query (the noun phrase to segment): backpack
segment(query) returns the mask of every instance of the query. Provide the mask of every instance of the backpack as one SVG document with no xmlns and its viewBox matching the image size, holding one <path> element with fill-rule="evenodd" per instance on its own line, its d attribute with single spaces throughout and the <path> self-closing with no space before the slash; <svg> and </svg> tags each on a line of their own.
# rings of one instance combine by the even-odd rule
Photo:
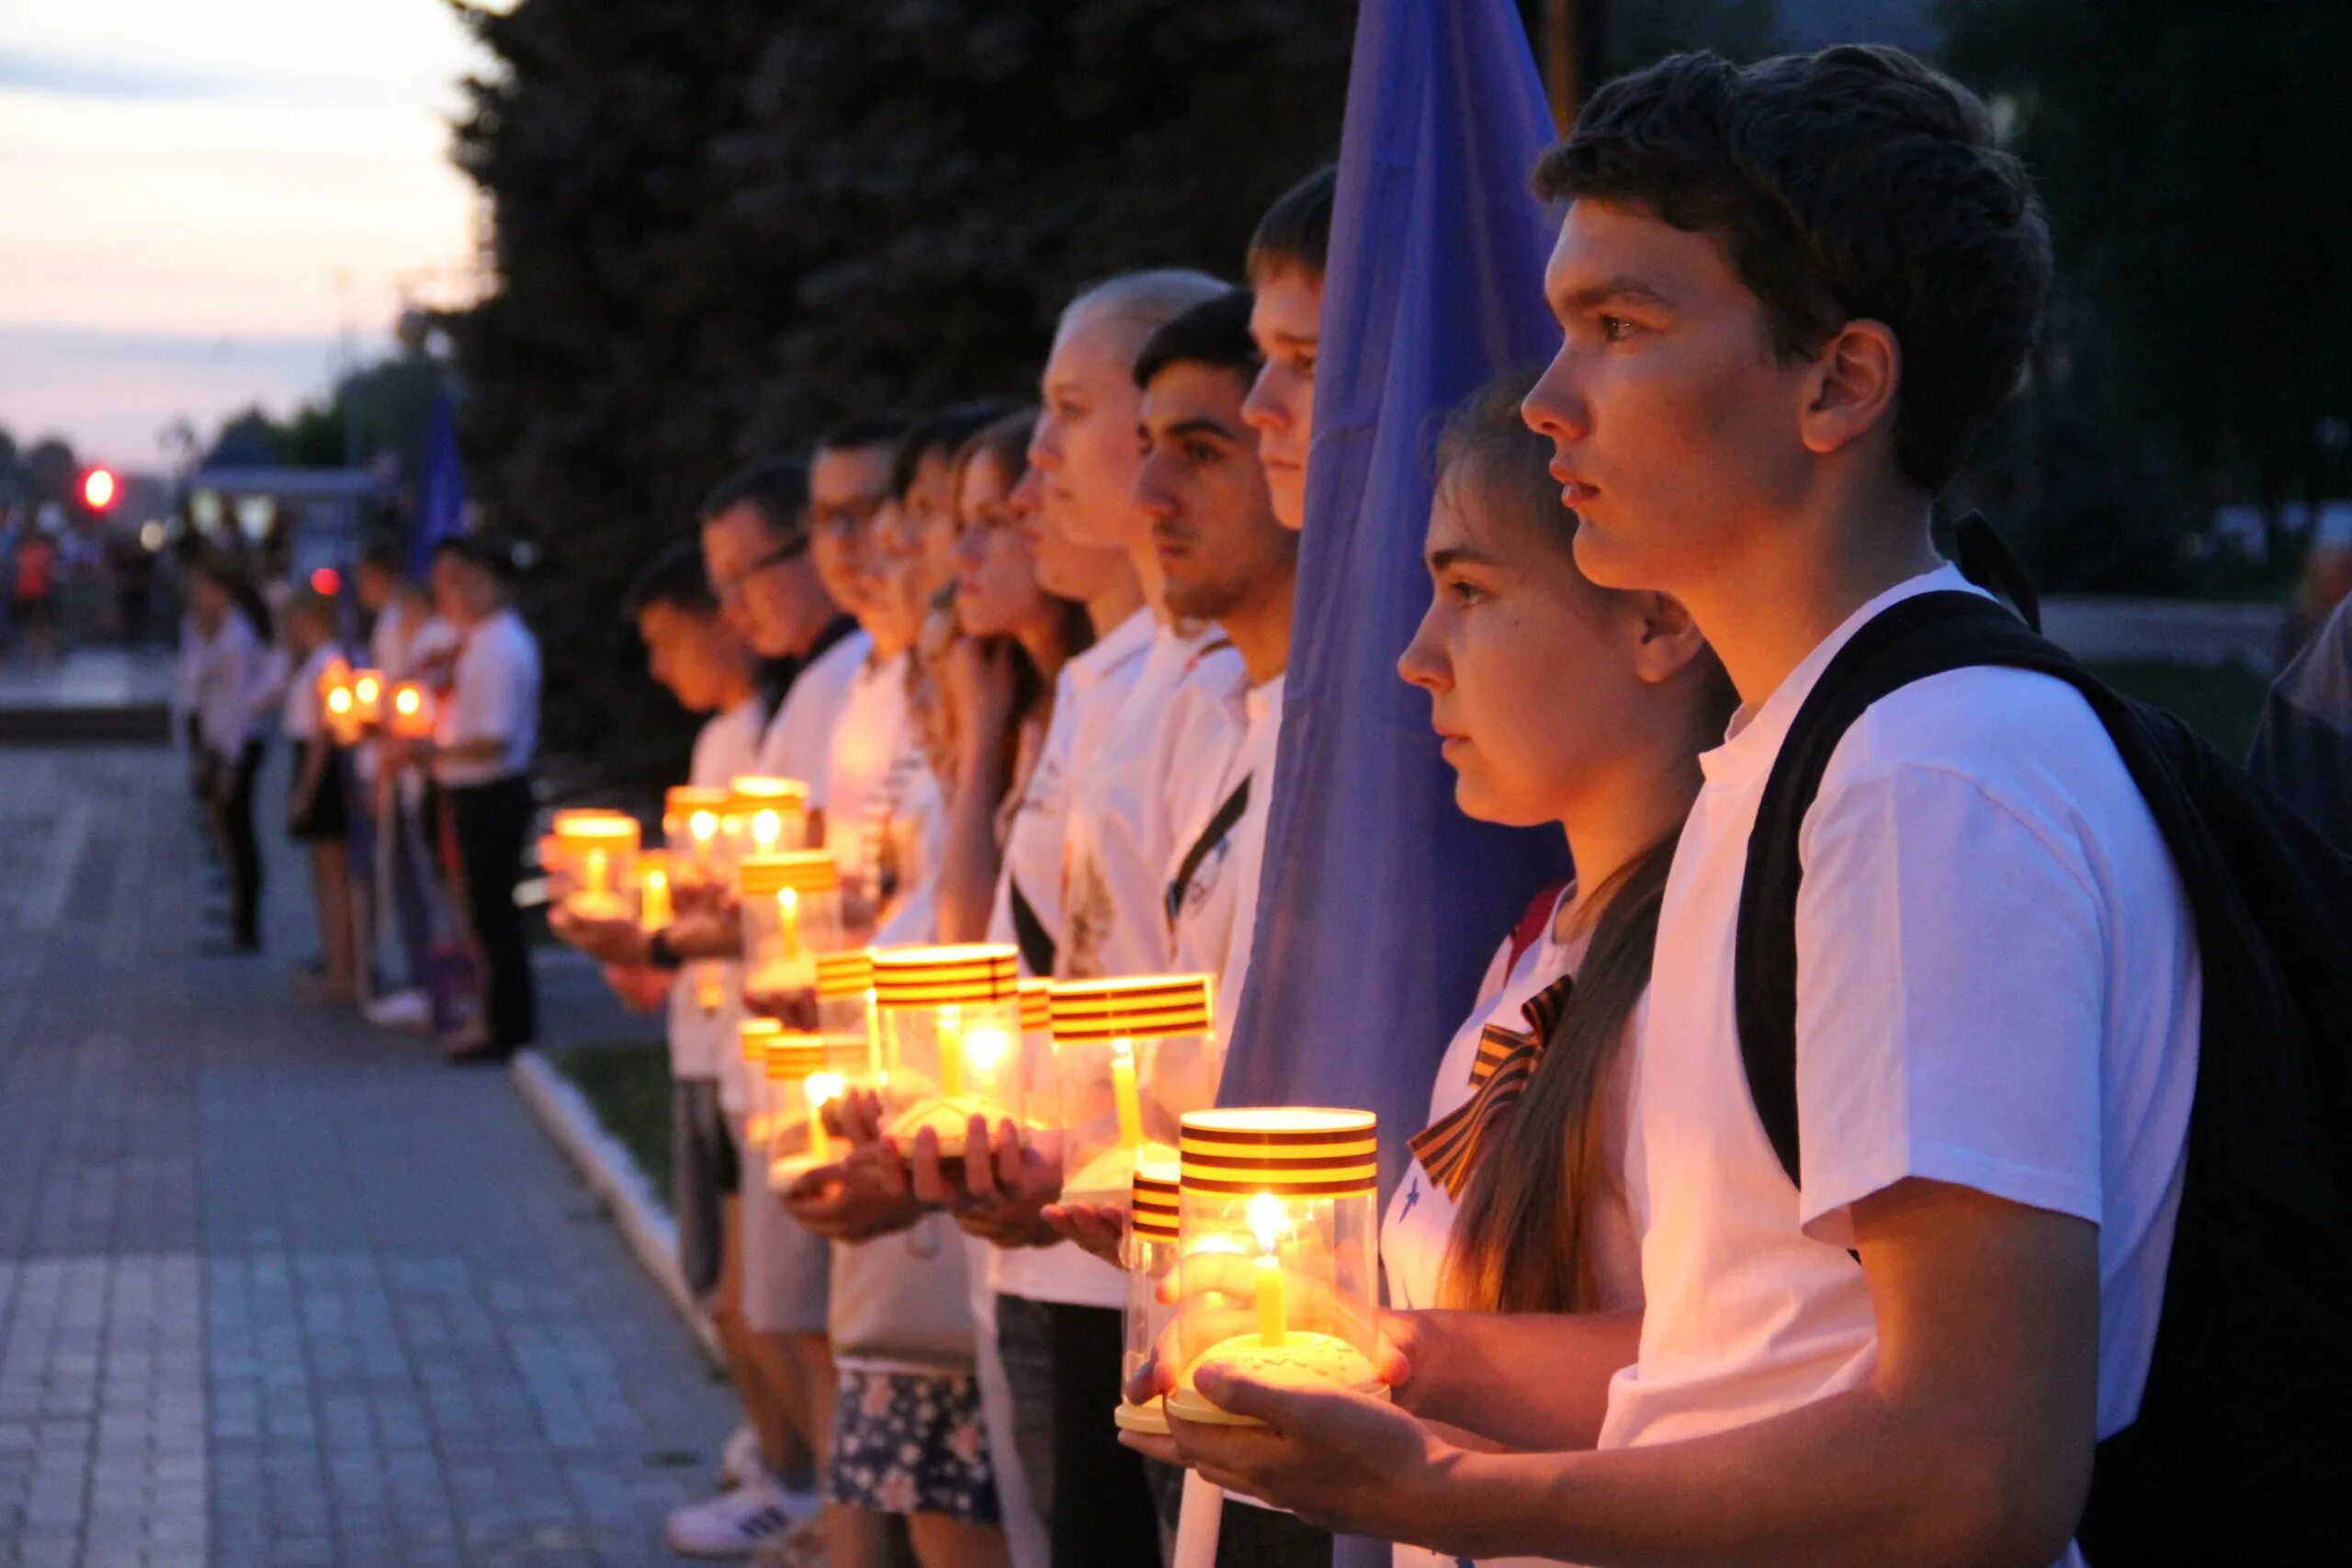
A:
<svg viewBox="0 0 2352 1568">
<path fill-rule="evenodd" d="M 1748 845 L 1735 952 L 1735 1004 L 1745 1073 L 1757 1112 L 1791 1180 L 1799 1179 L 1795 1023 L 1800 827 L 1845 729 L 1878 698 L 1930 674 L 1986 664 L 2036 671 L 2067 682 L 2090 704 L 2141 790 L 2182 878 L 2202 961 L 2201 1043 L 2180 1203 L 2146 1389 L 2134 1424 L 2100 1441 L 2077 1543 L 2096 1568 L 2175 1562 L 2334 1561 L 2352 1538 L 2352 1472 L 2340 1430 L 2352 1412 L 2352 863 L 2279 800 L 2163 711 L 2120 695 L 1999 603 L 1973 593 L 1942 591 L 1904 600 L 1871 620 L 1834 657 L 1796 716 L 1769 777 Z M 2032 618 L 2030 591 L 2015 595 Z"/>
</svg>

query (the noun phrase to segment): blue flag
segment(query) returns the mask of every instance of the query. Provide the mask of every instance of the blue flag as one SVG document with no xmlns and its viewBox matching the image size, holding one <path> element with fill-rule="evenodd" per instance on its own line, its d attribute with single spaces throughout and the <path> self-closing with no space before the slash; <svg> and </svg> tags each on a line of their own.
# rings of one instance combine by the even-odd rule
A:
<svg viewBox="0 0 2352 1568">
<path fill-rule="evenodd" d="M 1406 1162 L 1405 1139 L 1424 1124 L 1434 1072 L 1489 959 L 1536 890 L 1567 874 L 1557 830 L 1512 831 L 1474 823 L 1458 813 L 1424 694 L 1401 682 L 1395 668 L 1430 599 L 1420 552 L 1432 489 L 1431 440 L 1442 415 L 1498 373 L 1546 361 L 1559 342 L 1541 289 L 1556 223 L 1529 191 L 1532 168 L 1554 137 L 1546 102 L 1521 23 L 1507 0 L 1364 0 L 1355 39 L 1318 349 L 1316 414 L 1291 658 L 1250 978 L 1221 1083 L 1225 1103 L 1356 1106 L 1379 1113 L 1383 1201 Z"/>
<path fill-rule="evenodd" d="M 465 483 L 455 428 L 454 404 L 447 390 L 436 393 L 430 414 L 419 492 L 417 521 L 412 541 L 411 574 L 422 577 L 429 567 L 434 549 L 445 539 L 465 535 Z"/>
</svg>

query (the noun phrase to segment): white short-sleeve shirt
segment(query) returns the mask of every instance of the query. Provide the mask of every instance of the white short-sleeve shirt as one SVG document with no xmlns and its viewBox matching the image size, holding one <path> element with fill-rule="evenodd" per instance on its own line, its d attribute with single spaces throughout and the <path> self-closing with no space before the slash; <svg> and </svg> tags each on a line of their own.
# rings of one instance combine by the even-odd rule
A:
<svg viewBox="0 0 2352 1568">
<path fill-rule="evenodd" d="M 1240 675 L 1223 699 L 1222 730 L 1236 737 L 1212 789 L 1194 794 L 1190 810 L 1173 837 L 1164 878 L 1174 907 L 1170 918 L 1172 973 L 1207 973 L 1215 977 L 1215 1032 L 1220 1051 L 1228 1043 L 1249 970 L 1280 732 L 1284 676 L 1278 674 L 1254 688 Z M 1244 808 L 1222 833 L 1216 832 L 1216 817 L 1245 782 L 1250 785 Z"/>
<path fill-rule="evenodd" d="M 1015 888 L 1057 951 L 1065 939 L 1062 889 L 1069 795 L 1075 778 L 1090 766 L 1102 734 L 1141 668 L 1155 628 L 1149 613 L 1139 609 L 1109 634 L 1066 663 L 1057 679 L 1052 717 L 1009 825 L 990 918 L 989 941 L 1018 944 L 1019 927 L 1012 911 Z"/>
<path fill-rule="evenodd" d="M 1871 616 L 1910 594 L 1967 586 L 1950 568 L 1900 584 L 1857 612 L 1702 759 L 1704 783 L 1682 835 L 1662 908 L 1650 1012 L 1638 1046 L 1629 1171 L 1646 1304 L 1638 1361 L 1612 1381 L 1601 1446 L 1667 1443 L 1741 1427 L 1863 1383 L 1876 1359 L 1875 1323 L 1860 1268 L 1849 1255 L 1851 1205 L 1908 1177 L 1954 1183 L 2098 1224 L 2101 1297 L 2097 1430 L 2110 1434 L 2135 1416 L 2152 1351 L 2180 1186 L 2198 1051 L 2201 972 L 2182 886 L 2147 807 L 2087 704 L 2054 678 L 1994 668 L 1956 671 L 1905 687 L 1867 710 L 1837 747 L 1802 833 L 1797 1036 L 1803 1192 L 1782 1172 L 1750 1101 L 1739 1055 L 1732 991 L 1737 903 L 1758 800 L 1790 722 L 1831 658 Z"/>
<path fill-rule="evenodd" d="M 1193 801 L 1220 780 L 1239 734 L 1222 700 L 1240 668 L 1238 657 L 1213 626 L 1159 628 L 1084 771 L 1073 775 L 1069 806 L 1064 896 L 1065 939 L 1057 958 L 1057 978 L 1166 974 L 1173 958 L 1166 908 L 1166 874 L 1177 822 L 1188 816 Z"/>
<path fill-rule="evenodd" d="M 435 779 L 447 787 L 469 787 L 526 773 L 535 752 L 539 715 L 541 670 L 537 646 L 519 615 L 511 607 L 502 607 L 462 637 L 453 663 L 451 690 L 439 716 L 439 744 L 452 747 L 496 738 L 505 744 L 496 758 L 456 761 L 436 757 L 432 764 Z"/>
<path fill-rule="evenodd" d="M 741 771 L 799 780 L 808 786 L 810 809 L 823 809 L 829 782 L 833 735 L 853 683 L 871 655 L 871 637 L 860 629 L 843 636 L 798 671 L 769 726 L 753 766 Z"/>
</svg>

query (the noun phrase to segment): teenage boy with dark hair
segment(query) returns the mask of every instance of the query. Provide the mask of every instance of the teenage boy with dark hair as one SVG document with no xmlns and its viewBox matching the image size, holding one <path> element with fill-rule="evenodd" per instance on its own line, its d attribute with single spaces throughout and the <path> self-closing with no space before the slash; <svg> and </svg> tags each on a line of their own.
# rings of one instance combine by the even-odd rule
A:
<svg viewBox="0 0 2352 1568">
<path fill-rule="evenodd" d="M 1473 1555 L 1527 1551 L 1587 1562 L 2073 1563 L 2096 1440 L 2132 1422 L 2147 1379 L 2184 1168 L 2203 976 L 2181 883 L 2148 808 L 2092 710 L 2069 685 L 2034 673 L 1974 667 L 1922 679 L 1868 707 L 1838 741 L 1802 829 L 1794 976 L 1799 1180 L 1786 1174 L 1748 1093 L 1732 977 L 1748 838 L 1783 736 L 1828 662 L 1874 616 L 1919 593 L 1968 588 L 1929 545 L 1931 502 L 2018 378 L 2046 292 L 2049 243 L 2030 186 L 1972 96 L 1894 50 L 1848 47 L 1737 69 L 1712 57 L 1679 56 L 1606 87 L 1538 174 L 1539 193 L 1571 203 L 1545 281 L 1565 344 L 1525 405 L 1529 423 L 1553 439 L 1580 569 L 1598 584 L 1673 592 L 1702 626 L 1745 699 L 1683 833 L 1659 925 L 1654 1000 L 1637 1053 L 1632 1193 L 1647 1298 L 1638 1324 L 1603 1317 L 1397 1319 L 1397 1407 L 1202 1378 L 1204 1393 L 1272 1425 L 1241 1437 L 1180 1425 L 1178 1444 L 1214 1478 L 1276 1497 L 1333 1525 Z M 1415 1417 L 1458 1424 L 1525 1453 L 1468 1452 Z"/>
<path fill-rule="evenodd" d="M 1216 975 L 1216 1032 L 1227 1038 L 1246 976 L 1288 659 L 1299 535 L 1280 521 L 1244 406 L 1262 367 L 1251 337 L 1252 293 L 1239 289 L 1193 308 L 1156 332 L 1136 361 L 1144 458 L 1136 495 L 1150 524 L 1171 614 L 1215 623 L 1238 654 L 1242 671 L 1210 694 L 1238 739 L 1179 826 L 1166 874 L 1174 972 Z"/>
<path fill-rule="evenodd" d="M 1327 165 L 1282 195 L 1262 217 L 1248 248 L 1246 274 L 1254 294 L 1250 330 L 1262 365 L 1243 408 L 1244 417 L 1257 433 L 1259 455 L 1280 522 L 1295 531 L 1303 525 L 1322 298 L 1336 185 L 1336 167 Z"/>
</svg>

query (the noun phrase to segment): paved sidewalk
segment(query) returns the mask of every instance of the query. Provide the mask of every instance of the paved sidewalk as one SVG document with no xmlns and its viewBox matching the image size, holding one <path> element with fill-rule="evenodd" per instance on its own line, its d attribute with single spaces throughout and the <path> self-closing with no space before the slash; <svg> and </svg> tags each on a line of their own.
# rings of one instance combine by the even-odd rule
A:
<svg viewBox="0 0 2352 1568">
<path fill-rule="evenodd" d="M 197 958 L 194 911 L 216 898 L 175 759 L 159 749 L 0 752 L 0 1562 L 15 1568 L 506 1568 L 662 1564 L 662 1514 L 707 1488 L 729 1408 L 690 1337 L 523 1108 L 503 1071 L 445 1067 L 425 1043 L 294 1001 L 288 975 L 311 948 L 303 869 L 281 846 L 272 858 L 267 959 Z M 559 994 L 547 1009 L 555 1024 L 595 1016 Z M 274 768 L 261 793 L 267 825 L 283 789 Z"/>
</svg>

